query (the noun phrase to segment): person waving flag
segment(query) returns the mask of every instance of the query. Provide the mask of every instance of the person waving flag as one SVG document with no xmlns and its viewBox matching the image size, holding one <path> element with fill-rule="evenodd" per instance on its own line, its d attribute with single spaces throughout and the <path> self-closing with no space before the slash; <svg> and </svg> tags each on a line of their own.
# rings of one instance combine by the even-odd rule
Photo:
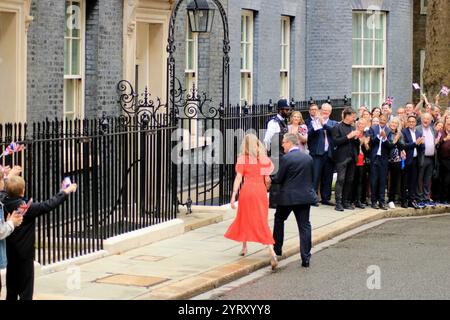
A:
<svg viewBox="0 0 450 320">
<path fill-rule="evenodd" d="M 4 151 L 0 156 L 0 158 L 4 156 L 12 155 L 13 154 L 17 152 L 19 152 L 25 149 L 24 146 L 15 142 L 13 142 L 9 144 Z"/>
</svg>

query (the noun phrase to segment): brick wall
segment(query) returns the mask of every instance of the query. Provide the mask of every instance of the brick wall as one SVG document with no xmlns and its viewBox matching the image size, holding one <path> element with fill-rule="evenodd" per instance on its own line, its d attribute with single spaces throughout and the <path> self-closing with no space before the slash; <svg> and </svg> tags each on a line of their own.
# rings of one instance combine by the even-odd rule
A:
<svg viewBox="0 0 450 320">
<path fill-rule="evenodd" d="M 279 1 L 263 0 L 259 1 L 245 0 L 229 0 L 230 5 L 228 11 L 230 23 L 231 53 L 231 102 L 236 105 L 239 101 L 240 87 L 240 39 L 241 11 L 245 9 L 255 11 L 254 38 L 253 89 L 253 102 L 257 104 L 266 103 L 271 99 L 275 101 L 279 98 L 281 57 L 281 15 L 291 16 L 292 21 L 291 36 L 291 53 L 290 96 L 302 101 L 305 97 L 305 60 L 306 0 L 285 0 Z"/>
<path fill-rule="evenodd" d="M 63 116 L 63 89 L 64 67 L 64 58 L 65 2 L 57 0 L 41 0 L 32 2 L 31 13 L 35 20 L 30 24 L 28 33 L 27 108 L 27 118 L 28 122 L 43 120 L 47 117 L 52 119 Z"/>
<path fill-rule="evenodd" d="M 306 95 L 317 98 L 352 96 L 352 10 L 365 10 L 378 5 L 382 11 L 387 11 L 387 56 L 386 79 L 386 95 L 395 97 L 395 108 L 409 100 L 411 96 L 412 68 L 412 0 L 392 0 L 378 1 L 348 0 L 316 0 L 307 2 L 307 58 Z"/>
<path fill-rule="evenodd" d="M 28 93 L 27 118 L 29 122 L 40 121 L 46 118 L 63 118 L 64 58 L 65 1 L 48 0 L 32 1 L 31 15 L 34 16 L 34 20 L 30 25 L 28 36 Z M 118 114 L 119 110 L 117 102 L 116 84 L 122 77 L 122 0 L 117 0 L 86 0 L 85 71 L 85 116 L 90 118 L 99 117 L 104 110 L 109 114 Z"/>
<path fill-rule="evenodd" d="M 123 76 L 122 67 L 123 45 L 122 33 L 123 33 L 123 0 L 99 0 L 99 16 L 98 39 L 98 47 L 97 66 L 98 70 L 97 95 L 97 104 L 91 107 L 96 108 L 98 118 L 104 111 L 108 114 L 117 114 L 120 110 L 117 102 L 118 98 L 116 90 L 116 86 Z"/>
</svg>

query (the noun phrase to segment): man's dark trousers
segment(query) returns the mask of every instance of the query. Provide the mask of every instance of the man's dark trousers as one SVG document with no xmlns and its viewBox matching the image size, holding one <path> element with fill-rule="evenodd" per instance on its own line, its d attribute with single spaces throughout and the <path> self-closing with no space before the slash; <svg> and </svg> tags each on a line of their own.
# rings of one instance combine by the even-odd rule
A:
<svg viewBox="0 0 450 320">
<path fill-rule="evenodd" d="M 426 201 L 430 200 L 431 192 L 431 186 L 432 178 L 435 162 L 435 157 L 433 156 L 427 157 L 429 156 L 425 156 L 424 158 L 423 165 L 420 169 L 419 172 L 419 182 L 417 185 L 417 189 L 420 193 L 421 199 L 421 201 Z"/>
<path fill-rule="evenodd" d="M 33 300 L 34 282 L 34 259 L 24 259 L 16 258 L 10 255 L 9 256 L 6 277 L 6 285 L 7 291 L 6 296 L 6 300 L 10 300 L 14 301 L 18 299 L 23 300 Z"/>
<path fill-rule="evenodd" d="M 418 161 L 418 157 L 415 157 L 410 164 L 405 166 L 406 175 L 407 183 L 407 190 L 408 188 L 407 195 L 408 200 L 411 204 L 412 201 L 419 201 L 421 200 L 418 193 L 417 194 L 418 176 L 419 170 Z"/>
<path fill-rule="evenodd" d="M 352 158 L 349 158 L 342 162 L 336 163 L 337 178 L 335 190 L 336 203 L 341 203 L 351 202 L 350 194 L 352 189 L 352 185 L 355 173 L 356 164 Z"/>
<path fill-rule="evenodd" d="M 310 205 L 296 205 L 292 206 L 278 206 L 275 215 L 274 230 L 273 234 L 275 242 L 274 250 L 277 255 L 282 255 L 282 250 L 284 235 L 284 223 L 287 219 L 292 211 L 293 211 L 296 218 L 298 228 L 300 236 L 300 251 L 302 262 L 309 262 L 311 255 L 312 242 L 311 237 L 310 210 Z"/>
<path fill-rule="evenodd" d="M 314 187 L 317 194 L 318 192 L 320 183 L 320 193 L 322 202 L 331 200 L 332 186 L 333 173 L 334 169 L 334 164 L 332 160 L 326 152 L 325 154 L 321 155 L 316 155 L 312 156 L 313 160 L 313 179 Z"/>
<path fill-rule="evenodd" d="M 371 201 L 374 205 L 377 201 L 381 204 L 385 204 L 385 196 L 387 180 L 388 166 L 388 159 L 380 156 L 376 156 L 372 162 L 371 167 Z"/>
</svg>

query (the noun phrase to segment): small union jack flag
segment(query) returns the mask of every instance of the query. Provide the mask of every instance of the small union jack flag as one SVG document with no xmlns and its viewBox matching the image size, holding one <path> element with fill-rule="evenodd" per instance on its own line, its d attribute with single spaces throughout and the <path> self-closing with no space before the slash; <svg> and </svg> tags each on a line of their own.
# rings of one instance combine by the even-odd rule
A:
<svg viewBox="0 0 450 320">
<path fill-rule="evenodd" d="M 3 154 L 0 155 L 0 158 L 4 156 L 10 155 L 15 153 L 18 152 L 22 151 L 24 148 L 24 146 L 20 144 L 13 142 L 9 144 L 4 151 Z"/>
<path fill-rule="evenodd" d="M 446 96 L 448 96 L 450 92 L 450 89 L 448 87 L 444 86 L 443 86 L 440 93 Z"/>
<path fill-rule="evenodd" d="M 415 83 L 413 83 L 413 86 L 415 90 L 421 90 L 421 88 L 419 84 Z"/>
<path fill-rule="evenodd" d="M 388 104 L 392 106 L 394 102 L 394 97 L 387 97 L 386 102 Z"/>
</svg>

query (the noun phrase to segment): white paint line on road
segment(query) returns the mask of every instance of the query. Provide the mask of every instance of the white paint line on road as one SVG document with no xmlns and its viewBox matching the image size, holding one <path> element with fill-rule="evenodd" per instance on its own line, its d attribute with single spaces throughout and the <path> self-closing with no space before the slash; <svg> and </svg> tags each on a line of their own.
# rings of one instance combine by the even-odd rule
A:
<svg viewBox="0 0 450 320">
<path fill-rule="evenodd" d="M 447 216 L 450 216 L 450 212 L 446 214 L 440 214 L 424 216 L 404 217 L 384 219 L 376 221 L 354 229 L 315 246 L 312 250 L 312 254 L 316 253 L 355 235 L 383 224 L 388 221 L 403 220 L 423 219 Z M 256 271 L 246 276 L 225 285 L 192 298 L 189 300 L 210 300 L 249 283 L 257 280 L 272 273 L 271 267 L 267 267 Z M 291 263 L 296 262 L 298 263 L 298 267 L 301 268 L 298 254 L 297 254 L 279 262 L 278 267 L 280 269 Z M 312 258 L 312 265 L 313 263 L 313 256 Z"/>
</svg>

